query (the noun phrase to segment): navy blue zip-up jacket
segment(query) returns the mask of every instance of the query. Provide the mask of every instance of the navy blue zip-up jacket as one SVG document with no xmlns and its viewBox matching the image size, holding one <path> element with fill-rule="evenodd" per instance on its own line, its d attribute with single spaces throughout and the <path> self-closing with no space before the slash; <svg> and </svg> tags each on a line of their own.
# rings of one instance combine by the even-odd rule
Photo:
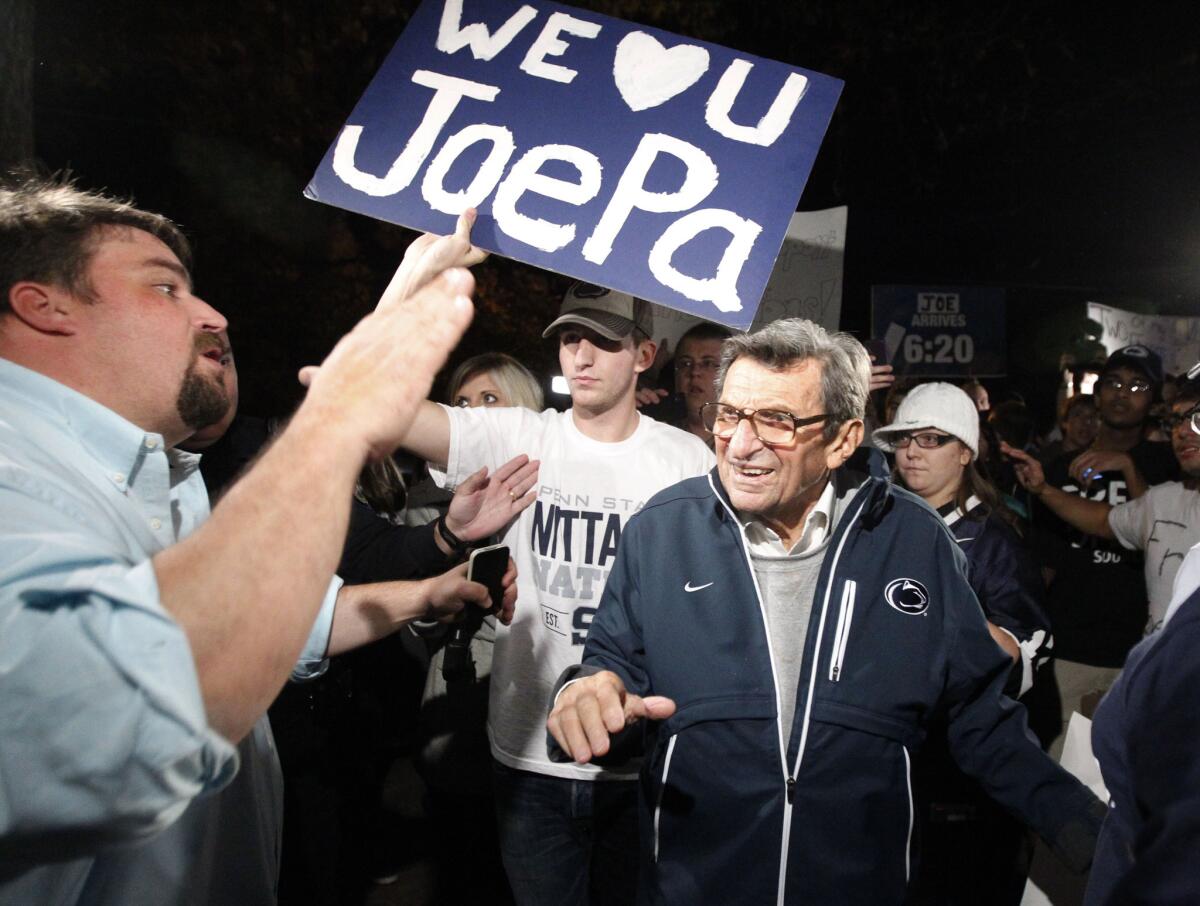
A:
<svg viewBox="0 0 1200 906">
<path fill-rule="evenodd" d="M 1101 834 L 1085 900 L 1087 906 L 1177 906 L 1200 903 L 1200 872 L 1195 863 L 1200 850 L 1200 659 L 1200 594 L 1199 590 L 1186 599 L 1162 629 L 1133 647 L 1121 675 L 1097 708 L 1092 730 L 1092 742 L 1112 804 Z"/>
<path fill-rule="evenodd" d="M 1017 699 L 1032 687 L 1035 671 L 1049 658 L 1051 625 L 1042 605 L 1043 580 L 1031 556 L 1023 549 L 1016 533 L 997 515 L 979 504 L 964 515 L 944 517 L 949 529 L 966 557 L 968 565 L 968 580 L 989 621 L 1013 635 L 1021 650 L 1021 661 L 1013 670 L 1005 691 Z"/>
<path fill-rule="evenodd" d="M 1000 694 L 1011 663 L 991 638 L 977 601 L 965 579 L 963 556 L 936 512 L 883 477 L 882 457 L 870 450 L 872 476 L 844 507 L 825 553 L 808 631 L 791 738 L 782 741 L 770 644 L 744 536 L 716 472 L 683 482 L 656 495 L 628 524 L 586 644 L 581 667 L 567 671 L 559 682 L 605 669 L 615 671 L 632 693 L 670 696 L 678 705 L 674 715 L 661 723 L 634 727 L 646 754 L 642 772 L 643 863 L 640 895 L 643 902 L 687 904 L 881 904 L 902 902 L 911 873 L 913 814 L 909 761 L 935 714 L 947 716 L 951 751 L 959 765 L 1080 868 L 1089 861 L 1103 807 L 1086 789 L 1046 757 L 1027 733 L 1023 708 Z"/>
</svg>

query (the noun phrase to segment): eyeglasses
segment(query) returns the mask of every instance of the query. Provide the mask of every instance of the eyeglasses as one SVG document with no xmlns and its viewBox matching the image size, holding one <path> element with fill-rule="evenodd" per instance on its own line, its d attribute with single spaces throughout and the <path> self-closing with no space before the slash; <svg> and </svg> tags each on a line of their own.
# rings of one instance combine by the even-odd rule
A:
<svg viewBox="0 0 1200 906">
<path fill-rule="evenodd" d="M 676 358 L 676 371 L 690 371 L 694 370 L 703 373 L 711 373 L 716 371 L 720 364 L 720 360 L 713 358 L 694 359 L 689 357 Z"/>
<path fill-rule="evenodd" d="M 786 411 L 741 409 L 714 401 L 701 407 L 701 415 L 704 428 L 718 438 L 727 439 L 734 436 L 742 419 L 749 419 L 756 437 L 765 444 L 784 445 L 792 440 L 798 429 L 830 419 L 828 414 L 799 418 Z"/>
<path fill-rule="evenodd" d="M 903 434 L 894 439 L 894 446 L 898 449 L 907 448 L 914 440 L 918 447 L 924 449 L 932 449 L 940 447 L 949 442 L 957 439 L 953 435 L 943 434 L 937 434 L 930 432 L 925 432 L 916 434 L 910 433 Z"/>
<path fill-rule="evenodd" d="M 1161 423 L 1163 429 L 1168 433 L 1172 433 L 1182 424 L 1187 423 L 1193 433 L 1200 434 L 1200 406 L 1197 406 L 1185 413 L 1181 414 L 1174 414 L 1163 419 Z"/>
<path fill-rule="evenodd" d="M 1147 381 L 1143 379 L 1136 379 L 1126 382 L 1115 376 L 1110 376 L 1101 379 L 1099 383 L 1101 387 L 1115 391 L 1119 391 L 1123 389 L 1128 389 L 1130 393 L 1135 394 L 1150 392 L 1152 385 Z"/>
</svg>

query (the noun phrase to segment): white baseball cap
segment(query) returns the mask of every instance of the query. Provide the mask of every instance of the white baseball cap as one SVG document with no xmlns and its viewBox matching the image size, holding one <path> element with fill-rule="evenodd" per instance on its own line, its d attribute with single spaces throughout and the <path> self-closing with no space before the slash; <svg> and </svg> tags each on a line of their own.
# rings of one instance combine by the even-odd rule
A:
<svg viewBox="0 0 1200 906">
<path fill-rule="evenodd" d="M 893 423 L 875 430 L 872 436 L 875 445 L 889 452 L 896 450 L 895 440 L 904 434 L 926 428 L 935 428 L 954 436 L 961 441 L 972 451 L 972 460 L 978 456 L 979 426 L 979 414 L 971 398 L 959 388 L 943 381 L 917 385 L 901 402 Z"/>
</svg>

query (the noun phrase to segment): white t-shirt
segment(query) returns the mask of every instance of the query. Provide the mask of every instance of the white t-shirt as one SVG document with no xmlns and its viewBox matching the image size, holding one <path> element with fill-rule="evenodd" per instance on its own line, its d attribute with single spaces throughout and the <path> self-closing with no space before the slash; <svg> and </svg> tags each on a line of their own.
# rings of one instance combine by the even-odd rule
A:
<svg viewBox="0 0 1200 906">
<path fill-rule="evenodd" d="M 1200 587 L 1200 544 L 1194 545 L 1184 558 L 1176 576 L 1173 596 L 1163 621 L 1163 626 L 1167 623 L 1182 604 L 1186 600 Z"/>
<path fill-rule="evenodd" d="M 1147 635 L 1160 627 L 1172 598 L 1175 576 L 1184 557 L 1192 546 L 1200 542 L 1200 492 L 1186 489 L 1180 482 L 1168 482 L 1151 487 L 1140 497 L 1114 507 L 1108 515 L 1109 524 L 1118 541 L 1126 548 L 1144 551 L 1144 566 L 1149 608 Z"/>
<path fill-rule="evenodd" d="M 642 415 L 633 436 L 616 444 L 592 440 L 577 430 L 570 412 L 545 411 L 539 414 L 523 408 L 446 408 L 450 421 L 450 453 L 445 473 L 430 468 L 434 479 L 443 487 L 454 487 L 486 464 L 491 470 L 522 453 L 541 462 L 536 501 L 511 525 L 504 538 L 519 569 L 516 614 L 511 627 L 498 626 L 490 684 L 488 731 L 493 757 L 511 768 L 572 779 L 635 778 L 636 765 L 610 772 L 591 765 L 557 764 L 547 759 L 545 721 L 552 686 L 564 669 L 578 662 L 626 521 L 655 493 L 684 479 L 707 473 L 715 462 L 712 452 L 695 436 Z"/>
</svg>

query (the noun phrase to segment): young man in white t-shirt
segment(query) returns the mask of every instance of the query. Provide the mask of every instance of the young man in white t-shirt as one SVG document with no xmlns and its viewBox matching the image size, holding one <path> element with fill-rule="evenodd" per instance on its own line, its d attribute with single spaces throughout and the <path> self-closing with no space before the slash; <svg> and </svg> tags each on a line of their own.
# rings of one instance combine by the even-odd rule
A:
<svg viewBox="0 0 1200 906">
<path fill-rule="evenodd" d="M 573 407 L 564 413 L 513 408 L 452 408 L 428 402 L 423 406 L 403 446 L 445 469 L 432 471 L 438 483 L 451 488 L 485 465 L 491 470 L 523 452 L 541 463 L 533 500 L 503 537 L 518 567 L 518 611 L 511 626 L 498 628 L 491 677 L 488 731 L 494 762 L 498 821 L 505 866 L 519 904 L 630 903 L 635 898 L 637 849 L 636 763 L 616 770 L 551 762 L 546 755 L 545 702 L 561 670 L 578 662 L 625 523 L 655 493 L 676 482 L 705 473 L 714 465 L 714 456 L 698 437 L 640 415 L 635 404 L 636 377 L 654 361 L 650 305 L 629 295 L 578 282 L 565 295 L 559 315 L 543 336 L 557 335 L 560 366 L 570 388 Z"/>
</svg>

